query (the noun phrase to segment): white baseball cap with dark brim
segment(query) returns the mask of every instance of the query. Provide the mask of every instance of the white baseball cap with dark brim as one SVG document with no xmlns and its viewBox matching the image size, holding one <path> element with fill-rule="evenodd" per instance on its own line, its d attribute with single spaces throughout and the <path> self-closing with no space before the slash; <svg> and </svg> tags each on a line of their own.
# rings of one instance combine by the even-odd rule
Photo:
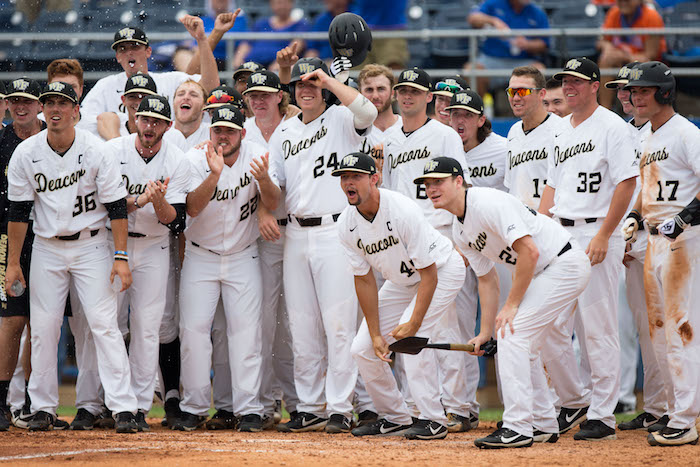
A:
<svg viewBox="0 0 700 467">
<path fill-rule="evenodd" d="M 483 114 L 484 110 L 483 101 L 479 94 L 472 90 L 468 89 L 468 90 L 459 91 L 453 94 L 449 106 L 446 107 L 445 110 L 463 109 L 478 115 Z"/>
<path fill-rule="evenodd" d="M 226 127 L 241 130 L 243 129 L 245 118 L 242 112 L 235 106 L 228 104 L 214 109 L 210 127 Z"/>
<path fill-rule="evenodd" d="M 247 79 L 246 90 L 243 91 L 243 95 L 255 91 L 274 93 L 281 91 L 281 85 L 279 77 L 273 72 L 266 70 L 261 70 L 251 74 Z"/>
<path fill-rule="evenodd" d="M 394 90 L 402 86 L 407 86 L 416 88 L 420 90 L 429 92 L 432 90 L 431 79 L 427 72 L 419 68 L 413 68 L 402 71 L 397 82 L 393 87 Z"/>
<path fill-rule="evenodd" d="M 463 177 L 463 171 L 460 163 L 455 159 L 448 157 L 437 157 L 426 162 L 423 172 L 423 175 L 414 179 L 415 184 L 419 185 L 424 183 L 425 179 L 436 178 L 446 178 L 459 175 Z"/>
<path fill-rule="evenodd" d="M 5 98 L 20 97 L 38 101 L 42 91 L 41 87 L 37 81 L 22 77 L 8 82 L 6 90 Z"/>
<path fill-rule="evenodd" d="M 555 74 L 553 78 L 560 81 L 567 75 L 590 81 L 600 81 L 600 70 L 597 64 L 591 60 L 585 57 L 575 58 L 568 61 L 562 71 Z"/>
<path fill-rule="evenodd" d="M 355 152 L 347 155 L 342 159 L 337 169 L 333 170 L 331 174 L 333 176 L 340 176 L 344 173 L 352 172 L 357 173 L 362 173 L 372 175 L 376 173 L 376 164 L 373 158 L 368 154 L 360 152 Z"/>
<path fill-rule="evenodd" d="M 617 88 L 617 85 L 620 84 L 626 85 L 629 81 L 629 76 L 632 69 L 637 66 L 641 62 L 636 61 L 627 64 L 622 67 L 618 72 L 616 79 L 608 82 L 604 86 L 609 89 L 613 89 Z"/>
<path fill-rule="evenodd" d="M 172 121 L 171 116 L 171 109 L 167 99 L 164 96 L 158 95 L 144 97 L 142 100 L 135 115 L 136 117 L 143 116 L 161 119 L 169 122 Z"/>
</svg>

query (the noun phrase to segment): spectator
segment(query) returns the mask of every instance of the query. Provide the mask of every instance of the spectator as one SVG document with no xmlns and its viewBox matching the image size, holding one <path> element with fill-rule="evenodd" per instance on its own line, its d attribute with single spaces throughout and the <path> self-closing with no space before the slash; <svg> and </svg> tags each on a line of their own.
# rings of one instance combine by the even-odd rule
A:
<svg viewBox="0 0 700 467">
<path fill-rule="evenodd" d="M 320 14 L 314 21 L 309 31 L 318 32 L 327 32 L 334 17 L 348 10 L 349 0 L 324 0 L 326 11 Z M 318 57 L 327 62 L 333 59 L 333 55 L 328 39 L 314 41 L 309 41 L 306 54 L 307 57 Z"/>
<path fill-rule="evenodd" d="M 269 4 L 273 14 L 272 16 L 258 20 L 250 32 L 307 32 L 310 25 L 303 19 L 296 21 L 291 16 L 292 9 L 294 5 L 294 0 L 269 0 Z M 245 61 L 253 61 L 261 63 L 269 68 L 272 63 L 276 61 L 276 55 L 277 51 L 283 49 L 292 43 L 291 41 L 283 40 L 267 40 L 263 41 L 243 42 L 239 47 L 234 58 L 234 66 L 238 67 Z M 300 49 L 304 48 L 302 43 Z"/>
<path fill-rule="evenodd" d="M 569 107 L 563 94 L 561 81 L 551 78 L 546 81 L 545 88 L 546 92 L 543 101 L 543 105 L 548 112 L 563 118 L 571 113 L 571 109 Z"/>
<path fill-rule="evenodd" d="M 188 67 L 191 62 L 193 57 L 195 56 L 195 52 L 190 48 L 183 46 L 178 46 L 175 50 L 172 59 L 173 70 L 175 71 L 186 72 Z"/>
<path fill-rule="evenodd" d="M 4 122 L 6 116 L 6 112 L 8 107 L 7 101 L 5 97 L 5 87 L 4 83 L 0 80 L 0 128 L 4 128 L 5 125 Z"/>
<path fill-rule="evenodd" d="M 539 68 L 544 68 L 541 57 L 547 50 L 549 46 L 549 37 L 532 37 L 518 36 L 509 38 L 490 37 L 484 41 L 475 66 L 479 69 L 512 69 L 521 66 L 533 65 Z M 473 10 L 467 18 L 470 25 L 478 29 L 490 27 L 505 31 L 513 29 L 544 29 L 549 28 L 549 23 L 546 13 L 538 6 L 531 4 L 529 0 L 486 0 L 481 5 Z M 507 85 L 508 77 L 488 78 L 478 78 L 477 86 L 479 95 L 485 95 L 489 90 Z"/>
<path fill-rule="evenodd" d="M 51 11 L 69 11 L 73 6 L 73 0 L 16 0 L 16 10 L 23 13 L 29 23 L 34 23 L 39 16 L 42 10 Z"/>
<path fill-rule="evenodd" d="M 666 43 L 663 36 L 655 35 L 634 35 L 620 36 L 604 35 L 597 45 L 601 52 L 599 62 L 599 68 L 613 68 L 618 69 L 625 64 L 634 61 L 645 62 L 661 59 L 661 55 L 666 51 Z M 640 0 L 617 0 L 615 5 L 608 12 L 602 25 L 602 29 L 637 28 L 664 28 L 663 17 L 652 7 Z M 605 83 L 611 80 L 612 76 L 601 76 L 600 104 L 608 108 L 612 107 L 615 96 L 614 92 L 604 87 Z"/>
<path fill-rule="evenodd" d="M 407 0 L 386 0 L 382 1 L 370 0 L 353 0 L 350 11 L 359 15 L 365 20 L 372 31 L 391 30 L 398 30 L 405 29 L 407 24 L 406 10 L 407 6 Z M 393 38 L 391 39 L 374 39 L 371 50 L 363 64 L 375 63 L 384 65 L 396 70 L 405 69 L 409 58 L 408 44 L 405 38 Z"/>
<path fill-rule="evenodd" d="M 202 16 L 205 30 L 208 36 L 215 28 L 215 22 L 218 15 L 224 14 L 233 11 L 230 0 L 209 0 L 211 14 L 206 16 Z M 213 52 L 215 58 L 220 66 L 226 61 L 226 44 L 224 40 L 218 43 Z M 245 15 L 239 15 L 230 29 L 233 32 L 245 32 L 248 30 L 247 19 Z"/>
</svg>

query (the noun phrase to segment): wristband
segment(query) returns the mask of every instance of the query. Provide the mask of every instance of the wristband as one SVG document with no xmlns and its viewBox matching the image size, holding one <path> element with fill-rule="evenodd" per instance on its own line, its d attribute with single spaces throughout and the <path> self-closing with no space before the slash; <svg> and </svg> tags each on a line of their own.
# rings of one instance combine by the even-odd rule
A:
<svg viewBox="0 0 700 467">
<path fill-rule="evenodd" d="M 115 255 L 120 255 L 127 256 L 128 258 L 128 253 L 127 251 L 117 250 L 116 252 L 115 250 Z"/>
<path fill-rule="evenodd" d="M 640 214 L 637 210 L 633 210 L 628 214 L 627 218 L 633 218 L 640 226 L 642 223 L 642 218 Z"/>
<path fill-rule="evenodd" d="M 142 208 L 143 207 L 138 204 L 138 199 L 139 195 L 137 195 L 134 199 L 133 205 L 138 209 Z"/>
<path fill-rule="evenodd" d="M 127 261 L 128 263 L 128 258 L 121 256 L 115 256 L 114 259 L 116 261 L 118 260 L 123 261 Z"/>
</svg>

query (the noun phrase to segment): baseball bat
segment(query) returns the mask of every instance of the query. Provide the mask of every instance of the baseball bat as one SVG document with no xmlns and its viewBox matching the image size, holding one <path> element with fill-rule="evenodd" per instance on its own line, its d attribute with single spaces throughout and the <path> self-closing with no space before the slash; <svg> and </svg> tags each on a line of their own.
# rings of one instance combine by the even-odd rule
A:
<svg viewBox="0 0 700 467">
<path fill-rule="evenodd" d="M 413 336 L 396 341 L 389 346 L 389 350 L 394 352 L 403 353 L 414 355 L 426 348 L 446 350 L 461 351 L 470 352 L 474 350 L 474 344 L 438 343 L 430 343 L 428 338 Z M 480 349 L 484 350 L 486 356 L 491 356 L 495 354 L 497 350 L 497 345 L 495 340 L 491 340 L 482 345 Z"/>
</svg>

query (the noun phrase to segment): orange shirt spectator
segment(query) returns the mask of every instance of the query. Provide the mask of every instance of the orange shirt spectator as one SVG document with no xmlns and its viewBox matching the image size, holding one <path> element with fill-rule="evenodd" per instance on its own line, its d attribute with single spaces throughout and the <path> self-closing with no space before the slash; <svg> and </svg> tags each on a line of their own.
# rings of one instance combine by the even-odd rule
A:
<svg viewBox="0 0 700 467">
<path fill-rule="evenodd" d="M 608 11 L 602 28 L 609 28 L 613 29 L 618 28 L 658 28 L 665 27 L 661 16 L 657 11 L 645 4 L 641 4 L 630 14 L 624 14 L 619 6 L 614 6 Z M 611 42 L 614 47 L 623 51 L 630 55 L 630 58 L 636 58 L 631 55 L 644 54 L 648 60 L 660 60 L 661 56 L 666 50 L 666 43 L 663 36 L 634 35 L 624 36 L 612 36 L 606 35 L 603 40 Z M 624 0 L 617 3 L 635 3 L 628 0 Z M 650 44 L 651 41 L 658 44 Z"/>
</svg>

